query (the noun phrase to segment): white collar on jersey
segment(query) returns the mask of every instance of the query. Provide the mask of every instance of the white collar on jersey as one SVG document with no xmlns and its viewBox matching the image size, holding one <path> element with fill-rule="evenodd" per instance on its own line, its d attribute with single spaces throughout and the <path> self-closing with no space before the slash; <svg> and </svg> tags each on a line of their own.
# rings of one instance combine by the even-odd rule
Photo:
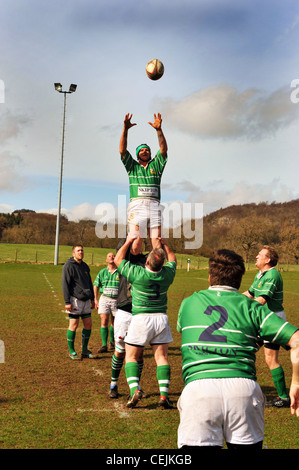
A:
<svg viewBox="0 0 299 470">
<path fill-rule="evenodd" d="M 267 272 L 273 269 L 275 269 L 275 267 L 272 267 L 263 271 L 260 270 L 258 274 L 257 273 L 257 278 L 259 279 Z"/>
<path fill-rule="evenodd" d="M 216 290 L 234 292 L 238 292 L 238 289 L 234 288 L 230 286 L 220 285 L 214 285 L 209 287 L 210 290 Z"/>
<path fill-rule="evenodd" d="M 148 266 L 145 266 L 145 269 L 150 272 L 153 273 L 159 273 L 162 269 L 162 267 L 159 271 L 155 271 L 151 270 Z"/>
</svg>

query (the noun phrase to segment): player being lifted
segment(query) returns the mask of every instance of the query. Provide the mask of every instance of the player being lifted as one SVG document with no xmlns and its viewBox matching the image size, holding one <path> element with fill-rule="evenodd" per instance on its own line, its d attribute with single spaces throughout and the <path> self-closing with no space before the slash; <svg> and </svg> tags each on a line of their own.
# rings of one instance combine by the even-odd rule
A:
<svg viewBox="0 0 299 470">
<path fill-rule="evenodd" d="M 137 255 L 141 252 L 143 238 L 146 237 L 148 228 L 152 248 L 161 248 L 161 244 L 157 237 L 161 237 L 161 227 L 162 209 L 160 203 L 161 191 L 160 187 L 161 179 L 167 160 L 167 143 L 161 127 L 162 123 L 161 113 L 154 114 L 154 122 L 149 124 L 156 130 L 159 144 L 159 149 L 155 157 L 151 159 L 151 148 L 146 144 L 141 144 L 136 148 L 137 161 L 133 159 L 127 148 L 128 130 L 137 124 L 131 122 L 132 114 L 126 114 L 119 147 L 121 158 L 129 177 L 130 201 L 128 208 L 128 218 L 129 232 L 138 236 L 132 244 L 131 249 L 132 254 Z"/>
</svg>

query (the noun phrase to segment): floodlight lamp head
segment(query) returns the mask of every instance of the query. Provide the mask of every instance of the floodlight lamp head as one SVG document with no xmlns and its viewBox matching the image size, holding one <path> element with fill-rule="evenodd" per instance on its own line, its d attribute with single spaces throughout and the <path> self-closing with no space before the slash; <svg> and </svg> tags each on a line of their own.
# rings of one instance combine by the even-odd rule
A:
<svg viewBox="0 0 299 470">
<path fill-rule="evenodd" d="M 76 91 L 77 85 L 75 84 L 71 84 L 69 88 L 69 92 L 73 93 L 74 92 Z"/>
<path fill-rule="evenodd" d="M 62 91 L 62 87 L 61 83 L 54 83 L 54 86 L 56 91 L 60 92 Z"/>
</svg>

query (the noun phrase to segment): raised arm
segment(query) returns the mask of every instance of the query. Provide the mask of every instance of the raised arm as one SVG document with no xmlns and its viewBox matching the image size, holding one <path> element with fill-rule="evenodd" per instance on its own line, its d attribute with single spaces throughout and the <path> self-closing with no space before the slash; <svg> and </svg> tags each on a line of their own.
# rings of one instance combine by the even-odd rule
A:
<svg viewBox="0 0 299 470">
<path fill-rule="evenodd" d="M 168 149 L 166 140 L 162 130 L 162 118 L 160 113 L 157 114 L 159 115 L 154 114 L 154 121 L 153 123 L 149 122 L 149 123 L 157 132 L 158 139 L 160 150 L 160 152 L 163 158 L 166 158 Z"/>
<path fill-rule="evenodd" d="M 121 155 L 122 158 L 124 158 L 127 148 L 127 144 L 128 130 L 132 127 L 136 125 L 136 123 L 131 123 L 132 114 L 129 113 L 125 115 L 123 130 L 121 136 L 119 147 L 119 151 Z"/>
<path fill-rule="evenodd" d="M 176 264 L 177 262 L 176 256 L 175 254 L 167 244 L 166 240 L 162 238 L 159 238 L 160 243 L 166 254 L 167 261 L 174 261 Z"/>
<path fill-rule="evenodd" d="M 136 237 L 129 234 L 128 234 L 127 238 L 125 242 L 120 248 L 117 252 L 115 256 L 114 261 L 115 265 L 118 267 L 123 260 L 124 260 L 128 249 Z"/>
</svg>

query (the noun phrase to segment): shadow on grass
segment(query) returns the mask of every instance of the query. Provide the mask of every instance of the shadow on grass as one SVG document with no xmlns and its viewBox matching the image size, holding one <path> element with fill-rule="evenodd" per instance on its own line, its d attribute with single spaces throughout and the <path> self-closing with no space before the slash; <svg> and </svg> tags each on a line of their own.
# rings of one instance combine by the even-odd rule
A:
<svg viewBox="0 0 299 470">
<path fill-rule="evenodd" d="M 271 386 L 261 386 L 261 388 L 268 401 L 269 401 L 277 397 L 277 391 L 275 387 Z"/>
</svg>

